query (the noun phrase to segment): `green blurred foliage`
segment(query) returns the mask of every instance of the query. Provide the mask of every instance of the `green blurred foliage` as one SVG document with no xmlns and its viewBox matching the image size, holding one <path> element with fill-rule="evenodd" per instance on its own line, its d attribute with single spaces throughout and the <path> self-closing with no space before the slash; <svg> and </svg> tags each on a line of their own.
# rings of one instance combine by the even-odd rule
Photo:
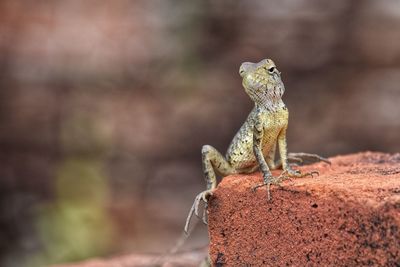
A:
<svg viewBox="0 0 400 267">
<path fill-rule="evenodd" d="M 67 159 L 60 165 L 56 179 L 56 202 L 40 207 L 37 225 L 43 245 L 43 251 L 29 260 L 30 264 L 37 266 L 41 266 L 52 263 L 74 261 L 101 254 L 109 250 L 112 244 L 113 230 L 113 226 L 111 221 L 107 214 L 107 203 L 109 196 L 107 184 L 107 178 L 104 174 L 103 169 L 102 162 L 93 160 L 77 159 Z"/>
</svg>

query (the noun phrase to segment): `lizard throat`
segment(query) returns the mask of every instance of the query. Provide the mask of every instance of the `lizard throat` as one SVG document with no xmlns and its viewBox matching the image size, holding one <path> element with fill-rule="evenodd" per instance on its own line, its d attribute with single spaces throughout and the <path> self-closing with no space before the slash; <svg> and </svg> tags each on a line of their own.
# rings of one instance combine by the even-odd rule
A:
<svg viewBox="0 0 400 267">
<path fill-rule="evenodd" d="M 282 96 L 284 92 L 284 87 L 282 86 L 275 86 L 275 87 L 265 90 L 256 92 L 255 91 L 251 98 L 255 103 L 258 106 L 270 111 L 276 111 L 285 107 L 285 105 L 282 100 Z"/>
</svg>

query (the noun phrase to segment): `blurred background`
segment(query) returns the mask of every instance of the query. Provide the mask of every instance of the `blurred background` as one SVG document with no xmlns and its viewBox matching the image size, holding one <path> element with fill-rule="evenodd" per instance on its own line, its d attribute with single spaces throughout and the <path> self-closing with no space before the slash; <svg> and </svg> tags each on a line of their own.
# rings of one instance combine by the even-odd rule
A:
<svg viewBox="0 0 400 267">
<path fill-rule="evenodd" d="M 158 0 L 154 1 L 49 1 L 26 1 L 4 0 L 0 3 L 0 266 L 37 266 L 126 253 L 161 253 L 169 249 L 181 233 L 186 216 L 195 195 L 205 188 L 201 170 L 201 145 L 211 144 L 223 153 L 253 105 L 242 89 L 238 70 L 241 62 L 272 58 L 282 73 L 286 89 L 284 100 L 291 112 L 288 142 L 290 151 L 318 153 L 325 156 L 369 150 L 388 152 L 400 152 L 400 4 L 397 0 L 277 1 L 252 0 L 248 1 L 209 0 L 187 1 Z M 198 226 L 186 245 L 185 249 L 206 246 L 208 237 L 205 226 Z"/>
</svg>

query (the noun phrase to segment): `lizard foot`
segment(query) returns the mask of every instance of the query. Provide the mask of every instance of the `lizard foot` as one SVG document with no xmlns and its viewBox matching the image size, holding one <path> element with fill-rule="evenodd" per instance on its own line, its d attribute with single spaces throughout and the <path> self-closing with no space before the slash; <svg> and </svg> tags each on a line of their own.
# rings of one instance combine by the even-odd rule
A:
<svg viewBox="0 0 400 267">
<path fill-rule="evenodd" d="M 277 185 L 281 187 L 281 183 L 285 180 L 290 179 L 294 177 L 299 178 L 309 176 L 313 177 L 315 175 L 319 175 L 319 171 L 314 171 L 303 173 L 299 172 L 301 171 L 291 169 L 287 169 L 282 172 L 278 177 L 274 177 L 270 176 L 266 178 L 265 178 L 263 183 L 255 186 L 254 188 L 253 186 L 253 192 L 254 192 L 259 188 L 265 186 L 267 187 L 267 199 L 271 201 L 270 190 L 270 185 Z"/>
<path fill-rule="evenodd" d="M 283 181 L 280 176 L 278 177 L 269 176 L 269 177 L 264 178 L 264 182 L 261 184 L 257 185 L 252 188 L 253 192 L 255 192 L 258 188 L 266 186 L 267 192 L 267 199 L 270 200 L 271 200 L 270 191 L 270 185 L 275 185 L 282 186 L 279 184 Z"/>
<path fill-rule="evenodd" d="M 201 220 L 202 218 L 203 223 L 207 225 L 207 211 L 208 201 L 210 197 L 211 197 L 213 193 L 213 189 L 209 189 L 211 190 L 206 190 L 198 194 L 195 199 L 187 217 L 184 229 L 185 233 L 188 234 L 188 232 L 190 224 L 191 219 L 194 213 L 199 219 L 200 217 L 199 212 L 199 208 L 202 200 L 204 203 L 203 210 Z"/>
<path fill-rule="evenodd" d="M 305 153 L 299 152 L 301 153 L 289 153 L 288 156 L 288 160 L 294 162 L 301 164 L 302 163 L 306 160 L 310 161 L 321 161 L 331 165 L 331 162 L 327 159 L 323 157 L 316 154 Z"/>
</svg>

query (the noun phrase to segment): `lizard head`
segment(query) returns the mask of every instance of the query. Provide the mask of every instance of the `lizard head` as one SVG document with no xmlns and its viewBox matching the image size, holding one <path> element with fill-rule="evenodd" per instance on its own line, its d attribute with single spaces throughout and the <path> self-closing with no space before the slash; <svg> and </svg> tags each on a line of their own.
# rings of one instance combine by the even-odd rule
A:
<svg viewBox="0 0 400 267">
<path fill-rule="evenodd" d="M 283 83 L 281 79 L 281 74 L 276 67 L 275 63 L 270 59 L 265 59 L 257 63 L 245 62 L 240 66 L 239 73 L 243 79 L 242 83 L 244 88 L 246 92 L 255 103 L 264 103 L 267 101 L 272 102 L 280 100 L 284 92 L 284 87 Z"/>
</svg>

